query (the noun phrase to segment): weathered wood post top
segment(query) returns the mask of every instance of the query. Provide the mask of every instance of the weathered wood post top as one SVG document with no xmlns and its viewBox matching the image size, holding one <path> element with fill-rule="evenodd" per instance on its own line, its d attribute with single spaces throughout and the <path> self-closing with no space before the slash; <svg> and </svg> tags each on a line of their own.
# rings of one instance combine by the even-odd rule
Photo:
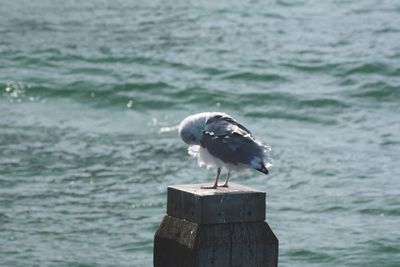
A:
<svg viewBox="0 0 400 267">
<path fill-rule="evenodd" d="M 232 183 L 227 187 L 218 187 L 218 189 L 201 189 L 202 184 L 175 185 L 168 187 L 167 215 L 187 220 L 195 223 L 204 224 L 232 223 L 265 221 L 265 207 L 266 193 L 241 185 Z"/>
<path fill-rule="evenodd" d="M 268 225 L 265 221 L 266 193 L 255 189 L 237 184 L 232 183 L 227 187 L 219 187 L 215 189 L 201 189 L 202 184 L 176 185 L 167 187 L 167 213 L 164 217 L 155 235 L 154 242 L 154 267 L 276 267 L 278 263 L 278 240 Z"/>
</svg>

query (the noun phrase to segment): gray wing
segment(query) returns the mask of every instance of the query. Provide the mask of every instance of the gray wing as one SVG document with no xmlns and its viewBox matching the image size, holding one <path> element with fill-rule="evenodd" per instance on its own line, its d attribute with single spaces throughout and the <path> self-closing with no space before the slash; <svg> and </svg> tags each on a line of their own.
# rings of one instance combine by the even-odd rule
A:
<svg viewBox="0 0 400 267">
<path fill-rule="evenodd" d="M 228 115 L 224 113 L 214 113 L 214 115 L 209 118 L 206 123 L 206 131 L 211 131 L 215 133 L 216 135 L 220 130 L 222 134 L 223 133 L 230 130 L 230 129 L 235 130 L 239 132 L 244 135 L 248 135 L 252 137 L 251 133 L 248 129 Z M 237 129 L 232 129 L 232 128 L 236 128 Z"/>
<path fill-rule="evenodd" d="M 206 123 L 206 127 L 203 133 L 201 145 L 206 148 L 214 156 L 221 159 L 222 161 L 236 165 L 240 163 L 243 164 L 250 165 L 253 160 L 258 159 L 258 161 L 262 162 L 264 157 L 263 147 L 257 142 L 253 138 L 249 130 L 225 114 L 218 114 L 208 119 Z"/>
</svg>

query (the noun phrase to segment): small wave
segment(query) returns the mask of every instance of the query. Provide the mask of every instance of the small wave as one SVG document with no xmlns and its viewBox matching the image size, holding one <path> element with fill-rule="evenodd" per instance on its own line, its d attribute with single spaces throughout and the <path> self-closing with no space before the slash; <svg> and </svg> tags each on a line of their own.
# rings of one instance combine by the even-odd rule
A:
<svg viewBox="0 0 400 267">
<path fill-rule="evenodd" d="M 0 223 L 4 223 L 9 222 L 10 218 L 4 214 L 0 213 Z"/>
<path fill-rule="evenodd" d="M 357 74 L 362 75 L 377 74 L 385 76 L 394 76 L 398 77 L 400 74 L 400 69 L 393 68 L 391 65 L 377 62 L 373 62 L 375 63 L 365 63 L 359 64 L 355 66 L 352 66 L 348 68 L 347 67 L 341 71 L 341 74 L 346 76 L 347 75 L 352 75 Z"/>
<path fill-rule="evenodd" d="M 47 21 L 38 19 L 29 19 L 25 17 L 22 16 L 19 18 L 12 19 L 12 23 L 14 26 L 14 31 L 29 32 L 44 32 L 48 31 L 50 32 L 55 31 L 55 29 L 51 23 Z"/>
<path fill-rule="evenodd" d="M 318 118 L 317 116 L 312 116 L 298 113 L 294 113 L 285 111 L 272 111 L 268 112 L 249 112 L 245 113 L 246 116 L 258 118 L 263 118 L 278 119 L 287 120 L 300 121 L 304 122 L 321 124 L 328 125 L 332 125 L 337 124 L 337 120 L 327 118 L 325 119 L 321 117 L 321 114 L 318 114 Z"/>
<path fill-rule="evenodd" d="M 7 85 L 5 91 L 5 96 L 11 100 L 21 102 L 27 99 L 30 101 L 52 98 L 68 98 L 78 102 L 98 108 L 105 108 L 113 106 L 118 107 L 127 107 L 131 109 L 156 109 L 171 108 L 178 102 L 174 98 L 164 94 L 158 93 L 149 93 L 148 90 L 153 90 L 158 91 L 162 89 L 171 89 L 171 85 L 161 82 L 137 83 L 126 83 L 115 85 L 105 84 L 99 85 L 84 81 L 77 81 L 64 86 L 66 87 L 33 86 L 28 87 L 24 85 L 20 86 L 19 84 Z"/>
<path fill-rule="evenodd" d="M 225 76 L 224 79 L 251 81 L 279 81 L 284 82 L 288 80 L 284 77 L 276 74 L 265 74 L 267 73 L 262 74 L 247 72 L 243 72 L 241 73 L 233 74 Z"/>
<path fill-rule="evenodd" d="M 320 263 L 325 262 L 323 263 L 334 261 L 335 259 L 336 258 L 328 254 L 321 252 L 316 252 L 308 250 L 302 249 L 300 250 L 291 250 L 288 252 L 288 256 L 294 258 L 301 260 L 301 259 L 308 262 L 318 262 Z"/>
<path fill-rule="evenodd" d="M 284 67 L 292 69 L 303 72 L 312 73 L 328 73 L 337 69 L 339 65 L 338 64 L 330 63 L 322 63 L 318 64 L 312 63 L 308 62 L 310 63 L 288 63 L 280 64 Z"/>
<path fill-rule="evenodd" d="M 364 245 L 369 248 L 372 252 L 373 253 L 384 254 L 389 253 L 395 255 L 399 255 L 400 251 L 400 247 L 398 246 L 397 241 L 386 239 L 381 238 L 381 239 L 374 240 L 370 240 L 366 242 L 363 242 L 363 246 Z M 397 264 L 395 265 L 387 265 L 390 266 L 397 266 Z"/>
<path fill-rule="evenodd" d="M 400 210 L 395 208 L 391 209 L 383 208 L 367 208 L 359 210 L 359 213 L 364 214 L 370 215 L 389 216 L 400 216 Z"/>
<path fill-rule="evenodd" d="M 167 83 L 163 82 L 138 82 L 136 83 L 126 83 L 119 85 L 115 86 L 114 90 L 119 91 L 133 91 L 150 90 L 169 89 L 173 87 L 173 86 Z"/>
<path fill-rule="evenodd" d="M 325 213 L 339 212 L 348 211 L 348 208 L 341 206 L 331 206 L 333 207 L 329 207 L 324 209 L 319 212 L 324 213 L 327 212 Z"/>
<path fill-rule="evenodd" d="M 278 0 L 276 3 L 281 6 L 286 7 L 291 7 L 300 6 L 304 4 L 304 2 L 302 1 L 296 1 Z"/>
<path fill-rule="evenodd" d="M 376 81 L 378 82 L 373 82 L 367 83 L 361 86 L 357 91 L 352 93 L 351 96 L 354 97 L 368 98 L 373 99 L 379 101 L 398 101 L 400 98 L 400 86 L 395 86 L 383 81 Z"/>
<path fill-rule="evenodd" d="M 107 76 L 111 74 L 112 73 L 108 70 L 95 67 L 78 67 L 80 68 L 75 68 L 70 70 L 68 73 L 69 74 L 80 74 L 97 75 L 103 75 Z"/>
<path fill-rule="evenodd" d="M 349 105 L 340 100 L 324 98 L 320 98 L 318 99 L 304 100 L 300 101 L 300 103 L 302 106 L 313 107 L 321 108 L 322 107 L 330 107 L 345 108 L 349 107 Z"/>
<path fill-rule="evenodd" d="M 310 182 L 306 181 L 302 181 L 298 182 L 291 184 L 286 188 L 288 189 L 297 189 L 303 186 L 308 184 Z"/>
<path fill-rule="evenodd" d="M 168 94 L 172 99 L 176 99 L 180 101 L 185 104 L 198 105 L 222 103 L 224 99 L 221 93 L 212 91 L 206 88 L 202 87 L 188 87 L 188 88 L 181 90 L 173 92 L 168 93 Z M 229 96 L 225 97 L 225 98 L 229 98 Z"/>
<path fill-rule="evenodd" d="M 193 67 L 197 72 L 204 73 L 210 75 L 220 75 L 226 73 L 226 70 L 216 68 L 212 67 Z"/>
<path fill-rule="evenodd" d="M 396 34 L 400 32 L 400 30 L 392 27 L 384 27 L 382 28 L 375 31 L 374 30 L 374 34 L 381 34 L 394 33 Z"/>
</svg>

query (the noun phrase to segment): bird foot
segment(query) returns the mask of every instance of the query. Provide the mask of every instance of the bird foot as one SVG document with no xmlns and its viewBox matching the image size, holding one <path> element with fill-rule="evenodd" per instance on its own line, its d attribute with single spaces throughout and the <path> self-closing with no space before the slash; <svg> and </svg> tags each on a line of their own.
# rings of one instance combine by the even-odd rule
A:
<svg viewBox="0 0 400 267">
<path fill-rule="evenodd" d="M 228 188 L 229 187 L 228 184 L 224 184 L 222 185 L 218 185 L 218 187 L 223 187 Z"/>
<path fill-rule="evenodd" d="M 206 185 L 200 187 L 203 189 L 217 189 L 217 184 L 212 185 L 214 186 L 204 186 Z"/>
</svg>

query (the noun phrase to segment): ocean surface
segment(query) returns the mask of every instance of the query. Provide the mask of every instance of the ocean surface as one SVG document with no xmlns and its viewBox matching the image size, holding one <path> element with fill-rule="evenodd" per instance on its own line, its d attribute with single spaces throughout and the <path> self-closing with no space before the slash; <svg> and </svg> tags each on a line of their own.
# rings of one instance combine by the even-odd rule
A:
<svg viewBox="0 0 400 267">
<path fill-rule="evenodd" d="M 166 187 L 172 184 L 211 182 L 215 171 L 199 168 L 177 135 L 176 126 L 187 115 L 202 111 L 225 111 L 249 128 L 258 139 L 271 146 L 274 165 L 269 176 L 253 171 L 236 174 L 230 181 L 267 191 L 267 221 L 279 239 L 279 266 L 400 266 L 400 2 L 395 0 L 379 1 L 334 0 L 330 1 L 303 0 L 255 1 L 89 1 L 15 0 L 1 1 L 0 14 L 0 267 L 30 266 L 152 266 L 153 236 L 166 210 Z"/>
</svg>

